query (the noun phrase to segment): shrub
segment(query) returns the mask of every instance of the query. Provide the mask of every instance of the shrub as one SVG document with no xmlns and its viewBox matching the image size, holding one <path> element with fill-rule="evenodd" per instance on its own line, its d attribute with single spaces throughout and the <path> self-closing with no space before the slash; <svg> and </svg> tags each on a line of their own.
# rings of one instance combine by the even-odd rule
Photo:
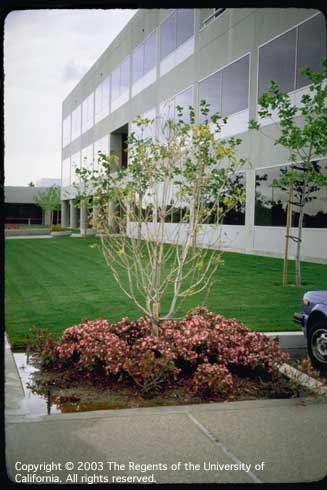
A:
<svg viewBox="0 0 327 490">
<path fill-rule="evenodd" d="M 53 232 L 58 232 L 65 231 L 65 229 L 60 225 L 53 225 L 50 227 L 50 231 Z"/>
<path fill-rule="evenodd" d="M 158 392 L 176 384 L 183 385 L 191 391 L 206 398 L 210 397 L 214 398 L 227 396 L 233 386 L 232 373 L 256 376 L 260 375 L 272 376 L 277 373 L 279 365 L 287 359 L 288 355 L 281 352 L 277 341 L 251 330 L 235 320 L 230 320 L 201 308 L 192 312 L 179 321 L 168 320 L 161 323 L 158 337 L 151 337 L 151 321 L 145 317 L 131 322 L 127 317 L 116 323 L 110 323 L 103 319 L 84 322 L 66 329 L 57 343 L 42 334 L 46 344 L 38 350 L 44 366 L 51 367 L 75 369 L 90 376 L 94 373 L 116 379 L 124 379 L 132 383 L 145 394 Z"/>
<path fill-rule="evenodd" d="M 204 363 L 199 365 L 191 381 L 191 391 L 205 398 L 212 398 L 225 397 L 233 390 L 233 379 L 226 366 L 215 364 Z"/>
</svg>

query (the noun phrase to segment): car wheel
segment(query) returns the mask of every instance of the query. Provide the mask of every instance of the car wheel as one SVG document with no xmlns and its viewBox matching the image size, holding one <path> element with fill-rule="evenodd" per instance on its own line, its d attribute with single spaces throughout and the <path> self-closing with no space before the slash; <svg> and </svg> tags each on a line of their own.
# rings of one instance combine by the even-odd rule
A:
<svg viewBox="0 0 327 490">
<path fill-rule="evenodd" d="M 310 328 L 308 339 L 308 352 L 313 366 L 320 370 L 327 371 L 327 320 L 318 322 Z"/>
</svg>

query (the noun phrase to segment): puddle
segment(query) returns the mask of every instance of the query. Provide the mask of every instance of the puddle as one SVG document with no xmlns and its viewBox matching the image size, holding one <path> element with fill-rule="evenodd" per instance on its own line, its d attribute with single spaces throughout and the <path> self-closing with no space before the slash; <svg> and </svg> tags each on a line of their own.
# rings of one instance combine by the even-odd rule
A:
<svg viewBox="0 0 327 490">
<path fill-rule="evenodd" d="M 93 403 L 79 403 L 79 399 L 76 401 L 68 400 L 61 400 L 58 396 L 51 394 L 51 391 L 45 392 L 44 395 L 35 393 L 28 385 L 33 382 L 33 374 L 39 371 L 38 367 L 32 364 L 32 360 L 27 358 L 27 354 L 23 352 L 13 352 L 13 355 L 25 394 L 24 405 L 32 415 L 48 415 L 66 413 L 72 413 L 88 411 L 112 409 L 113 408 L 112 404 L 103 402 Z"/>
</svg>

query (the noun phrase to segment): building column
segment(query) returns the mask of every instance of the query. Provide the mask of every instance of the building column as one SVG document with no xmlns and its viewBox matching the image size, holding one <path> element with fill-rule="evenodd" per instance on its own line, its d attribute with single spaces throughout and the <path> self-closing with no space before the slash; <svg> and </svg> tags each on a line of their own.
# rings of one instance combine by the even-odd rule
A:
<svg viewBox="0 0 327 490">
<path fill-rule="evenodd" d="M 86 235 L 87 225 L 87 208 L 85 204 L 83 203 L 81 203 L 80 210 L 80 232 L 82 235 Z"/>
<path fill-rule="evenodd" d="M 61 203 L 61 225 L 64 227 L 69 227 L 69 211 L 68 207 L 69 205 L 69 201 L 65 200 L 62 200 Z"/>
<path fill-rule="evenodd" d="M 69 201 L 70 207 L 70 224 L 69 222 L 70 228 L 76 228 L 77 224 L 76 208 L 73 203 L 73 200 L 71 200 Z"/>
</svg>

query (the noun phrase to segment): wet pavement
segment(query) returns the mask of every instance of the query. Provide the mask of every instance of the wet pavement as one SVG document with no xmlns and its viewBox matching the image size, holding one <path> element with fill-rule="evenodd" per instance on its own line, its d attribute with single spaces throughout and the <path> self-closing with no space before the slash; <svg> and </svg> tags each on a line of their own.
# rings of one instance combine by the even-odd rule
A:
<svg viewBox="0 0 327 490">
<path fill-rule="evenodd" d="M 26 395 L 18 373 L 25 360 L 19 357 L 16 365 L 8 343 L 5 348 L 6 462 L 9 479 L 21 483 L 110 483 L 114 482 L 203 483 L 222 483 L 299 482 L 320 480 L 327 474 L 327 399 L 314 397 L 282 400 L 264 400 L 168 407 L 114 410 L 104 410 L 74 414 L 53 413 L 49 415 L 32 412 L 33 401 L 26 402 Z"/>
</svg>

